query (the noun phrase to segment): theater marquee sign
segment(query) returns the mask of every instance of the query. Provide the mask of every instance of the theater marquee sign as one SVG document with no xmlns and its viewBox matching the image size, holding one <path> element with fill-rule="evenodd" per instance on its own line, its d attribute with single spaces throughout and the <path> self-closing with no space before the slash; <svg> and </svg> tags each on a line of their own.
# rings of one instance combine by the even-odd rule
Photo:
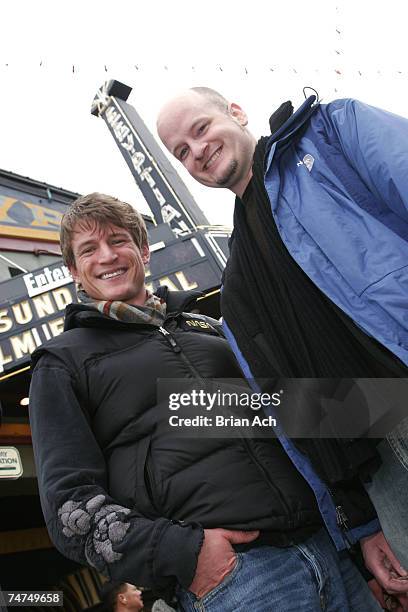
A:
<svg viewBox="0 0 408 612">
<path fill-rule="evenodd" d="M 0 306 L 0 371 L 11 369 L 22 361 L 27 360 L 30 354 L 43 343 L 62 332 L 64 323 L 63 312 L 67 304 L 75 300 L 75 290 L 72 279 L 69 274 L 59 281 L 59 286 L 55 287 L 55 281 L 48 281 L 47 276 L 56 273 L 62 273 L 62 264 L 45 268 L 16 278 L 9 282 L 21 281 L 24 286 L 25 294 Z M 3 288 L 6 283 L 2 283 Z"/>
</svg>

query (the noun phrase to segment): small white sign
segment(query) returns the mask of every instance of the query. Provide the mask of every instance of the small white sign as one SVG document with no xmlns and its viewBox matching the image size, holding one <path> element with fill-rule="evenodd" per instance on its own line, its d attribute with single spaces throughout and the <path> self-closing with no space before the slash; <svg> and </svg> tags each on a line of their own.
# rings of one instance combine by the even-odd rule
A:
<svg viewBox="0 0 408 612">
<path fill-rule="evenodd" d="M 25 283 L 29 297 L 33 297 L 53 289 L 73 282 L 73 281 L 68 268 L 64 264 L 51 270 L 46 266 L 41 272 L 35 273 L 29 273 L 23 276 L 23 279 Z"/>
<path fill-rule="evenodd" d="M 19 452 L 15 447 L 0 447 L 0 479 L 16 479 L 22 476 L 23 472 L 23 467 Z"/>
</svg>

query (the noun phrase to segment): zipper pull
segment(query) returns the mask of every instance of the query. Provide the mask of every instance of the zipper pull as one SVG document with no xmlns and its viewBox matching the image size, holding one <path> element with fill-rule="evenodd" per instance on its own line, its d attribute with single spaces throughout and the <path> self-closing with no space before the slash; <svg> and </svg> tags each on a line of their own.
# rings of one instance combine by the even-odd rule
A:
<svg viewBox="0 0 408 612">
<path fill-rule="evenodd" d="M 341 527 L 347 530 L 348 528 L 348 522 L 347 517 L 342 506 L 338 505 L 335 509 L 336 509 L 336 516 L 337 524 Z"/>
<path fill-rule="evenodd" d="M 329 487 L 328 490 L 335 505 L 336 520 L 337 526 L 341 529 L 344 541 L 346 545 L 347 549 L 352 549 L 354 545 L 350 539 L 347 533 L 348 528 L 348 519 L 346 513 L 341 505 L 336 505 L 334 501 L 334 493 Z"/>
<path fill-rule="evenodd" d="M 165 328 L 161 327 L 157 328 L 162 335 L 163 335 L 174 351 L 175 352 L 180 352 L 181 350 L 177 343 L 171 334 Z"/>
<path fill-rule="evenodd" d="M 341 505 L 335 507 L 336 513 L 336 518 L 338 526 L 342 529 L 343 537 L 344 537 L 345 543 L 348 549 L 352 549 L 354 545 L 348 536 L 347 532 L 348 528 L 348 521 L 347 516 Z"/>
</svg>

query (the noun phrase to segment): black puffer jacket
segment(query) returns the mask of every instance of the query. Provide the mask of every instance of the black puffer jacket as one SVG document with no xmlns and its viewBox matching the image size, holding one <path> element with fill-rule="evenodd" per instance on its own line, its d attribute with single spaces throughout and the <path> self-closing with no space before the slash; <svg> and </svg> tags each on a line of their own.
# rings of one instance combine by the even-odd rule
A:
<svg viewBox="0 0 408 612">
<path fill-rule="evenodd" d="M 63 554 L 82 563 L 88 563 L 114 579 L 162 589 L 176 582 L 187 588 L 192 581 L 203 536 L 203 528 L 259 529 L 269 542 L 283 545 L 304 538 L 320 526 L 321 520 L 312 491 L 295 469 L 276 438 L 263 440 L 204 438 L 179 438 L 159 425 L 171 413 L 157 402 L 157 378 L 239 378 L 241 373 L 216 320 L 184 313 L 196 296 L 181 292 L 167 294 L 168 313 L 162 329 L 147 325 L 123 323 L 109 318 L 86 306 L 72 305 L 67 308 L 66 331 L 36 351 L 33 356 L 33 376 L 30 401 L 30 415 L 41 500 L 48 529 L 55 544 Z"/>
</svg>

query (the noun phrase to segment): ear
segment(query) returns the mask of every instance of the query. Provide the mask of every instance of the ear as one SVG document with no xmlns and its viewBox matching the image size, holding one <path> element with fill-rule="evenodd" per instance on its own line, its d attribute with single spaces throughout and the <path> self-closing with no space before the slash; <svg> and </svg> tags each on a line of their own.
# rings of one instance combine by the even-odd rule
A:
<svg viewBox="0 0 408 612">
<path fill-rule="evenodd" d="M 245 112 L 239 105 L 235 103 L 231 103 L 229 107 L 229 112 L 232 117 L 242 126 L 246 126 L 248 124 L 248 120 L 247 116 Z"/>
<path fill-rule="evenodd" d="M 79 276 L 76 267 L 73 265 L 68 265 L 69 272 L 76 283 L 80 282 L 79 280 Z"/>
<path fill-rule="evenodd" d="M 150 245 L 146 244 L 142 246 L 140 250 L 141 255 L 143 264 L 146 265 L 149 263 L 150 259 L 150 253 L 149 246 Z"/>
<path fill-rule="evenodd" d="M 127 602 L 126 597 L 124 593 L 119 593 L 117 597 L 118 597 L 119 602 L 123 605 L 126 605 Z"/>
</svg>

